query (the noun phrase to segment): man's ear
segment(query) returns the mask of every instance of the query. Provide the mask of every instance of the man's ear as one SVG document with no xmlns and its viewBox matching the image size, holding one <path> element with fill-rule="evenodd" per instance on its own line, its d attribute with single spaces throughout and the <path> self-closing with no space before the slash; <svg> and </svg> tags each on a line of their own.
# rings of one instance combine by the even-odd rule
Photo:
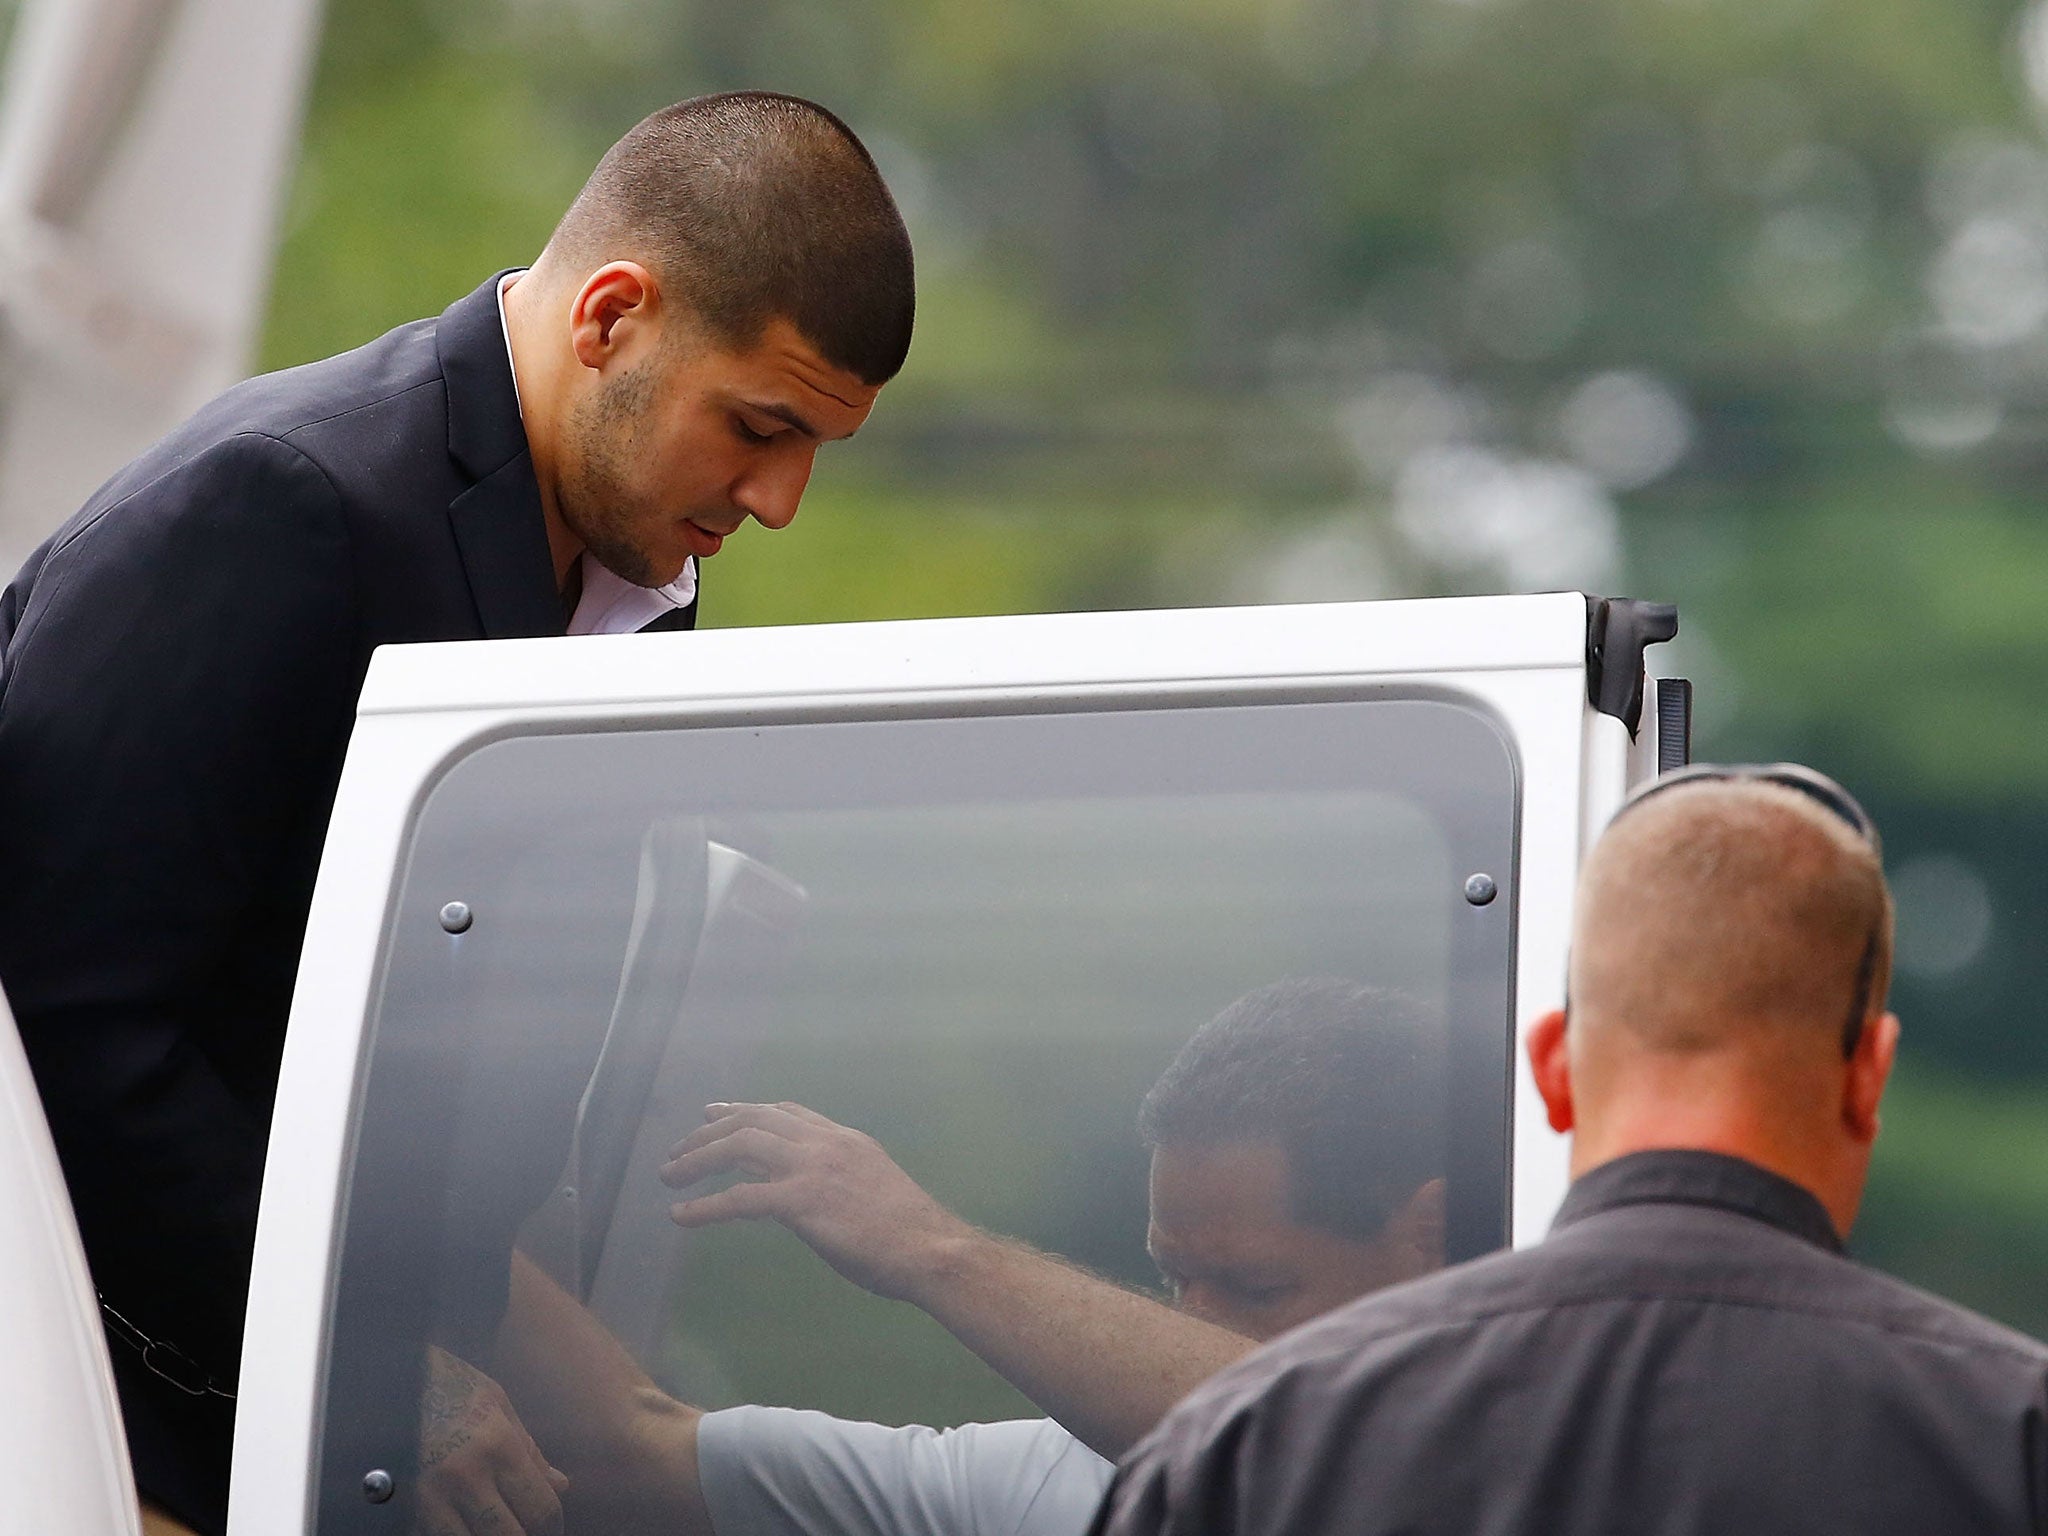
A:
<svg viewBox="0 0 2048 1536">
<path fill-rule="evenodd" d="M 629 350 L 636 351 L 657 339 L 661 298 L 657 281 L 646 267 L 631 261 L 613 261 L 595 270 L 575 293 L 569 313 L 571 345 L 580 364 L 597 371 L 616 365 Z"/>
<path fill-rule="evenodd" d="M 1554 1131 L 1567 1134 L 1574 1129 L 1575 1117 L 1567 1049 L 1568 1017 L 1564 1010 L 1555 1010 L 1542 1016 L 1532 1024 L 1526 1035 L 1525 1044 L 1535 1084 L 1546 1105 L 1548 1122 Z"/>
<path fill-rule="evenodd" d="M 1888 1012 L 1867 1022 L 1845 1067 L 1842 1124 L 1853 1139 L 1867 1146 L 1875 1140 L 1879 1127 L 1879 1105 L 1894 1064 L 1901 1025 L 1896 1015 Z"/>
</svg>

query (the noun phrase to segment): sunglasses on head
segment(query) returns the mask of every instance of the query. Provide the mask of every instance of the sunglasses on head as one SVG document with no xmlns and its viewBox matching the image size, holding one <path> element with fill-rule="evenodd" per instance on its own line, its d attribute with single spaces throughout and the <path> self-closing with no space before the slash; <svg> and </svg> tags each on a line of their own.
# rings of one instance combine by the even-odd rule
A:
<svg viewBox="0 0 2048 1536">
<path fill-rule="evenodd" d="M 1873 851 L 1881 853 L 1881 840 L 1874 821 L 1850 793 L 1835 780 L 1811 768 L 1795 763 L 1753 764 L 1727 764 L 1697 763 L 1663 773 L 1635 791 L 1616 813 L 1616 819 L 1651 797 L 1688 784 L 1718 782 L 1755 782 L 1775 785 L 1796 791 L 1823 807 L 1857 834 Z"/>
<path fill-rule="evenodd" d="M 1655 795 L 1691 784 L 1722 782 L 1755 782 L 1780 786 L 1800 793 L 1824 808 L 1847 826 L 1881 859 L 1883 847 L 1874 821 L 1850 793 L 1830 777 L 1798 763 L 1726 764 L 1698 763 L 1663 773 L 1633 793 L 1615 814 L 1614 821 Z M 1841 1032 L 1844 1058 L 1853 1056 L 1860 1040 L 1870 1004 L 1878 953 L 1879 931 L 1873 927 L 1859 961 L 1851 1004 Z"/>
</svg>

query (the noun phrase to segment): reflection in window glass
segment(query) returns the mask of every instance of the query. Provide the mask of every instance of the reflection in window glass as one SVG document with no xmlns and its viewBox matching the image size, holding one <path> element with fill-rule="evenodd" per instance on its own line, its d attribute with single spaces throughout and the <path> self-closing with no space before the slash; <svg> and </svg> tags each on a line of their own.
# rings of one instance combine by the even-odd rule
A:
<svg viewBox="0 0 2048 1536">
<path fill-rule="evenodd" d="M 1458 892 L 1473 869 L 1512 877 L 1513 769 L 1490 724 L 1441 702 L 1376 702 L 542 737 L 499 743 L 458 764 L 425 805 L 400 902 L 367 1094 L 330 1362 L 323 1530 L 426 1528 L 470 1499 L 564 1503 L 571 1531 L 630 1517 L 737 1530 L 908 1530 L 944 1488 L 970 1503 L 932 1528 L 1083 1530 L 1107 1462 L 1202 1365 L 1358 1294 L 1499 1242 L 1504 1216 L 1508 910 L 1472 908 Z M 542 1464 L 459 1478 L 480 1400 L 507 1410 L 569 1481 L 563 1492 Z M 368 1465 L 402 1468 L 403 1509 L 375 1516 L 352 1491 Z M 472 905 L 474 928 L 451 937 L 431 917 L 450 898 Z M 1020 1525 L 1003 1512 L 1019 1497 L 1048 1525 Z M 1000 1428 L 895 1434 L 867 1424 Z"/>
</svg>

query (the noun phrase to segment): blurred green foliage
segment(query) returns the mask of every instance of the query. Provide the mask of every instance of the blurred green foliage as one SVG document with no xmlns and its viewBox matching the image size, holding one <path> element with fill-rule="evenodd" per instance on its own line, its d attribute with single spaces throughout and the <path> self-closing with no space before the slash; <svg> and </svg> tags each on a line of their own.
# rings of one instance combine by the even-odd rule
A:
<svg viewBox="0 0 2048 1536">
<path fill-rule="evenodd" d="M 909 366 L 857 443 L 829 451 L 795 532 L 743 535 L 706 576 L 710 624 L 1579 586 L 1678 600 L 1687 626 L 1667 665 L 1698 678 L 1702 753 L 1800 757 L 1841 774 L 1879 808 L 1901 894 L 1906 1054 L 1861 1241 L 1867 1253 L 2026 1326 L 2048 1331 L 2048 1032 L 2041 1023 L 2048 748 L 2048 329 L 2048 164 L 2029 80 L 2048 80 L 2036 14 L 2011 0 L 859 0 L 756 0 L 333 0 L 263 355 L 278 366 L 358 343 L 532 257 L 597 153 L 644 110 L 702 90 L 761 85 L 820 97 L 867 136 L 899 192 L 921 253 L 921 324 Z"/>
</svg>

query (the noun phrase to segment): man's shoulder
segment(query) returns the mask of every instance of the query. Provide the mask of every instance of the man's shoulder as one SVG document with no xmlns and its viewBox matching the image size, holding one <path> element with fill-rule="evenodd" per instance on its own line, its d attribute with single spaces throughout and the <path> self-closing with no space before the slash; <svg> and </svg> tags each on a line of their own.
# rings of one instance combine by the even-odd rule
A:
<svg viewBox="0 0 2048 1536">
<path fill-rule="evenodd" d="M 445 432 L 445 395 L 434 318 L 408 323 L 346 353 L 248 379 L 215 398 L 159 447 L 174 454 L 241 437 L 266 437 L 284 441 L 316 458 L 322 448 L 340 444 L 369 444 L 390 439 L 393 422 L 414 419 L 425 429 Z"/>
<path fill-rule="evenodd" d="M 1508 1345 L 1538 1318 L 1582 1309 L 1607 1313 L 1611 1321 L 1665 1303 L 1684 1309 L 1727 1307 L 1749 1317 L 1796 1313 L 1801 1326 L 1791 1335 L 1817 1351 L 1838 1351 L 1881 1373 L 1885 1361 L 1974 1362 L 1990 1367 L 2002 1381 L 2048 1382 L 2048 1345 L 1893 1277 L 1748 1219 L 1691 1207 L 1639 1207 L 1581 1224 L 1525 1249 L 1497 1253 L 1361 1298 L 1272 1341 L 1199 1387 L 1168 1420 L 1184 1435 L 1221 1424 L 1272 1398 L 1370 1392 L 1461 1349 L 1483 1330 Z M 1729 1221 L 1757 1245 L 1731 1252 Z"/>
<path fill-rule="evenodd" d="M 233 516 L 237 508 L 271 517 L 289 513 L 295 503 L 318 501 L 346 506 L 370 487 L 392 484 L 395 463 L 408 471 L 397 480 L 445 498 L 447 409 L 436 339 L 436 320 L 406 324 L 348 353 L 246 380 L 221 394 L 113 475 L 53 537 L 48 549 L 60 550 L 91 529 L 137 529 L 185 510 L 204 510 L 211 516 Z"/>
<path fill-rule="evenodd" d="M 1268 1357 L 1275 1369 L 1298 1368 L 1351 1357 L 1362 1347 L 1379 1345 L 1549 1303 L 1556 1264 L 1541 1244 L 1531 1248 L 1493 1253 L 1366 1295 L 1284 1334 L 1231 1370 Z"/>
<path fill-rule="evenodd" d="M 1826 1340 L 1881 1333 L 1908 1349 L 1920 1346 L 2003 1355 L 2026 1372 L 2048 1371 L 2048 1346 L 1959 1305 L 1752 1215 L 1674 1200 L 1608 1209 L 1559 1231 L 1528 1252 L 1531 1272 L 1546 1275 L 1542 1289 L 1560 1304 L 1612 1297 L 1723 1305 L 1755 1314 L 1792 1314 L 1809 1324 L 1799 1336 L 1827 1348 Z"/>
<path fill-rule="evenodd" d="M 2019 1369 L 2048 1374 L 2048 1344 L 1948 1299 L 1922 1289 L 1896 1277 L 1861 1264 L 1848 1263 L 1845 1283 L 1822 1304 L 1851 1323 L 1861 1322 L 1903 1341 L 1943 1351 L 1965 1351 L 2008 1358 Z"/>
<path fill-rule="evenodd" d="M 1397 1365 L 1411 1344 L 1432 1340 L 1490 1318 L 1546 1306 L 1551 1298 L 1545 1281 L 1553 1268 L 1539 1247 L 1489 1255 L 1366 1295 L 1277 1337 L 1215 1375 L 1184 1399 L 1150 1438 L 1161 1443 L 1229 1419 L 1278 1389 L 1294 1390 L 1338 1372 L 1348 1377 Z"/>
</svg>

